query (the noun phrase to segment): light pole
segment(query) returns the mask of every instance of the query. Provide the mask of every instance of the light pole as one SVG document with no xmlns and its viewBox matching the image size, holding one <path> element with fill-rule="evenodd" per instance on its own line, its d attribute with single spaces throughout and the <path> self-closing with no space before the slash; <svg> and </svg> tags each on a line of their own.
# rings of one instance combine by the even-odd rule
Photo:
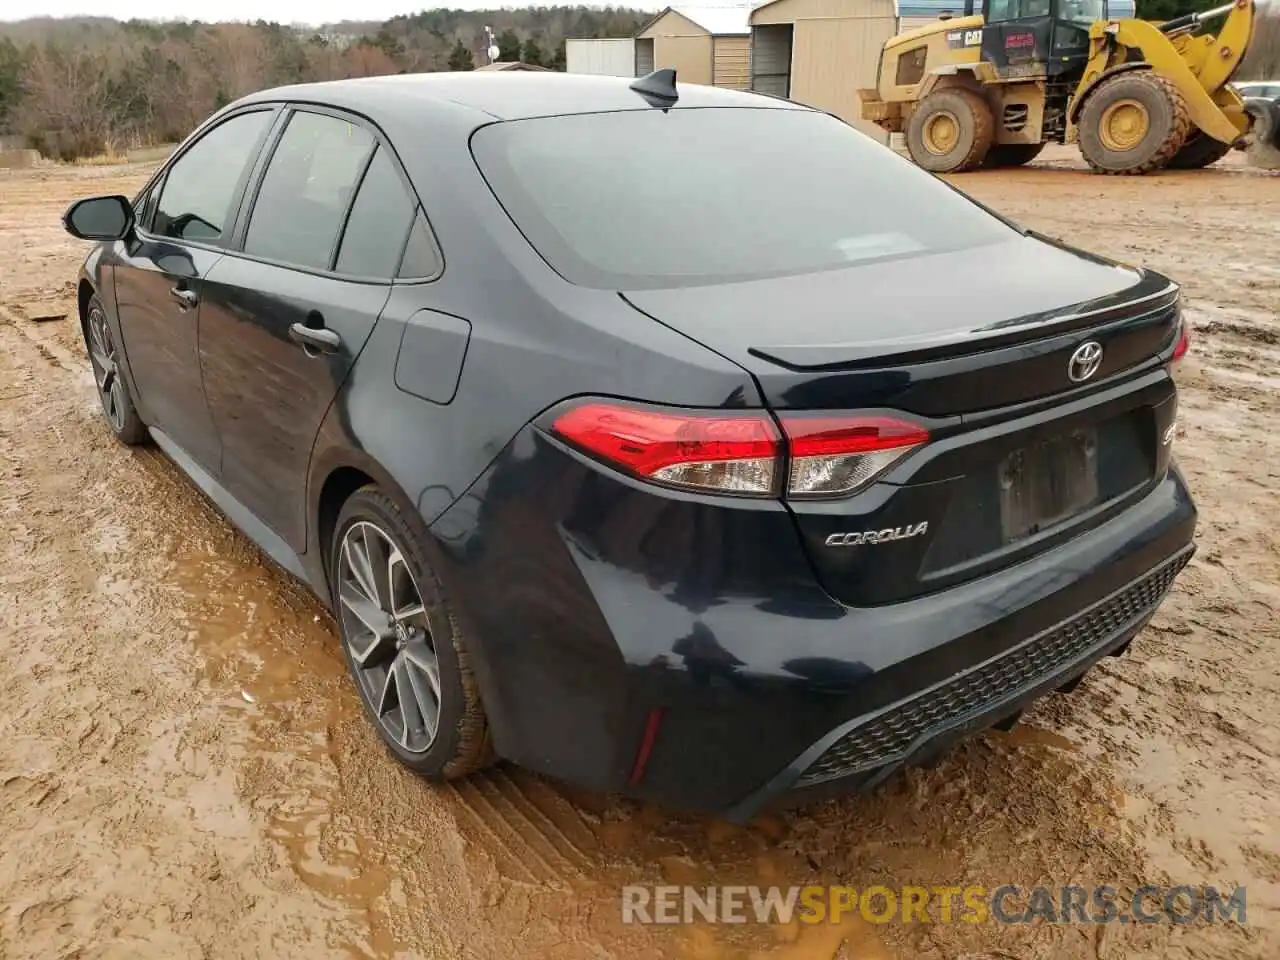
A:
<svg viewBox="0 0 1280 960">
<path fill-rule="evenodd" d="M 487 44 L 486 53 L 490 64 L 496 61 L 501 51 L 495 42 L 492 28 L 487 25 L 483 27 L 487 40 Z"/>
</svg>

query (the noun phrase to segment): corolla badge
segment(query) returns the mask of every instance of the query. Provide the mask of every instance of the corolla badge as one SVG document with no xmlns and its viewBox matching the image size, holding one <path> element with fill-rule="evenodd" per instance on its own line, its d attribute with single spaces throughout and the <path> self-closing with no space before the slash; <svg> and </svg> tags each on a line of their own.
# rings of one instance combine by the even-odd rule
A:
<svg viewBox="0 0 1280 960">
<path fill-rule="evenodd" d="M 1068 375 L 1070 380 L 1075 383 L 1082 383 L 1093 377 L 1102 363 L 1103 349 L 1101 345 L 1095 341 L 1087 341 L 1079 346 L 1072 354 L 1068 362 Z"/>
<path fill-rule="evenodd" d="M 866 544 L 870 545 L 910 538 L 924 534 L 928 529 L 928 521 L 915 524 L 870 531 L 833 533 L 826 538 L 825 545 L 831 547 L 846 547 Z"/>
</svg>

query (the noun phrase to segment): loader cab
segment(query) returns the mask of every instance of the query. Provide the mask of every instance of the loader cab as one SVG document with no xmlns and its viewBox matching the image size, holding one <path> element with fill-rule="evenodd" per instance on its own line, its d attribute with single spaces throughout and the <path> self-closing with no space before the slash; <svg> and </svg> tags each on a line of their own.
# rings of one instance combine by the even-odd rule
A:
<svg viewBox="0 0 1280 960">
<path fill-rule="evenodd" d="M 990 63 L 1000 77 L 1045 77 L 1051 80 L 1071 79 L 1083 73 L 1089 54 L 1089 30 L 1094 21 L 1107 18 L 1106 0 L 983 0 L 982 60 Z"/>
</svg>

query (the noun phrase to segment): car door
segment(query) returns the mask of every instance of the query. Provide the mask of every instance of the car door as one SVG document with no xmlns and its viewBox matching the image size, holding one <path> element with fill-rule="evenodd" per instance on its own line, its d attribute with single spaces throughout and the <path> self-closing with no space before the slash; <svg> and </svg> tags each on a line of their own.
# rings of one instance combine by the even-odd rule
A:
<svg viewBox="0 0 1280 960">
<path fill-rule="evenodd" d="M 237 209 L 249 171 L 277 112 L 269 108 L 234 114 L 203 133 L 171 163 L 144 198 L 135 235 L 119 244 L 115 273 L 115 295 L 123 343 L 141 411 L 149 425 L 159 428 L 205 468 L 216 472 L 219 461 L 219 445 L 202 390 L 198 353 L 198 328 L 204 277 L 223 254 L 223 246 L 230 239 Z"/>
<path fill-rule="evenodd" d="M 306 525 L 305 497 L 308 462 L 320 424 L 387 302 L 415 216 L 416 202 L 393 152 L 364 121 L 311 107 L 292 112 L 270 155 L 234 249 L 206 274 L 200 333 L 200 361 L 209 408 L 222 445 L 221 481 L 229 492 L 299 553 L 305 549 Z"/>
</svg>

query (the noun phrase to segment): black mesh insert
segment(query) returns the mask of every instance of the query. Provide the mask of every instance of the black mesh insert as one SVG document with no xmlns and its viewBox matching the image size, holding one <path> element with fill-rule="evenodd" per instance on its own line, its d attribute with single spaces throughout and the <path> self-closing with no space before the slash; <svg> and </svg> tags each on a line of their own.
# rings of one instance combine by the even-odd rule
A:
<svg viewBox="0 0 1280 960">
<path fill-rule="evenodd" d="M 802 774 L 795 786 L 801 787 L 878 767 L 902 758 L 922 736 L 975 712 L 992 707 L 1062 670 L 1155 609 L 1191 556 L 1185 553 L 1118 593 L 1067 622 L 943 684 L 892 707 L 837 740 Z"/>
</svg>

